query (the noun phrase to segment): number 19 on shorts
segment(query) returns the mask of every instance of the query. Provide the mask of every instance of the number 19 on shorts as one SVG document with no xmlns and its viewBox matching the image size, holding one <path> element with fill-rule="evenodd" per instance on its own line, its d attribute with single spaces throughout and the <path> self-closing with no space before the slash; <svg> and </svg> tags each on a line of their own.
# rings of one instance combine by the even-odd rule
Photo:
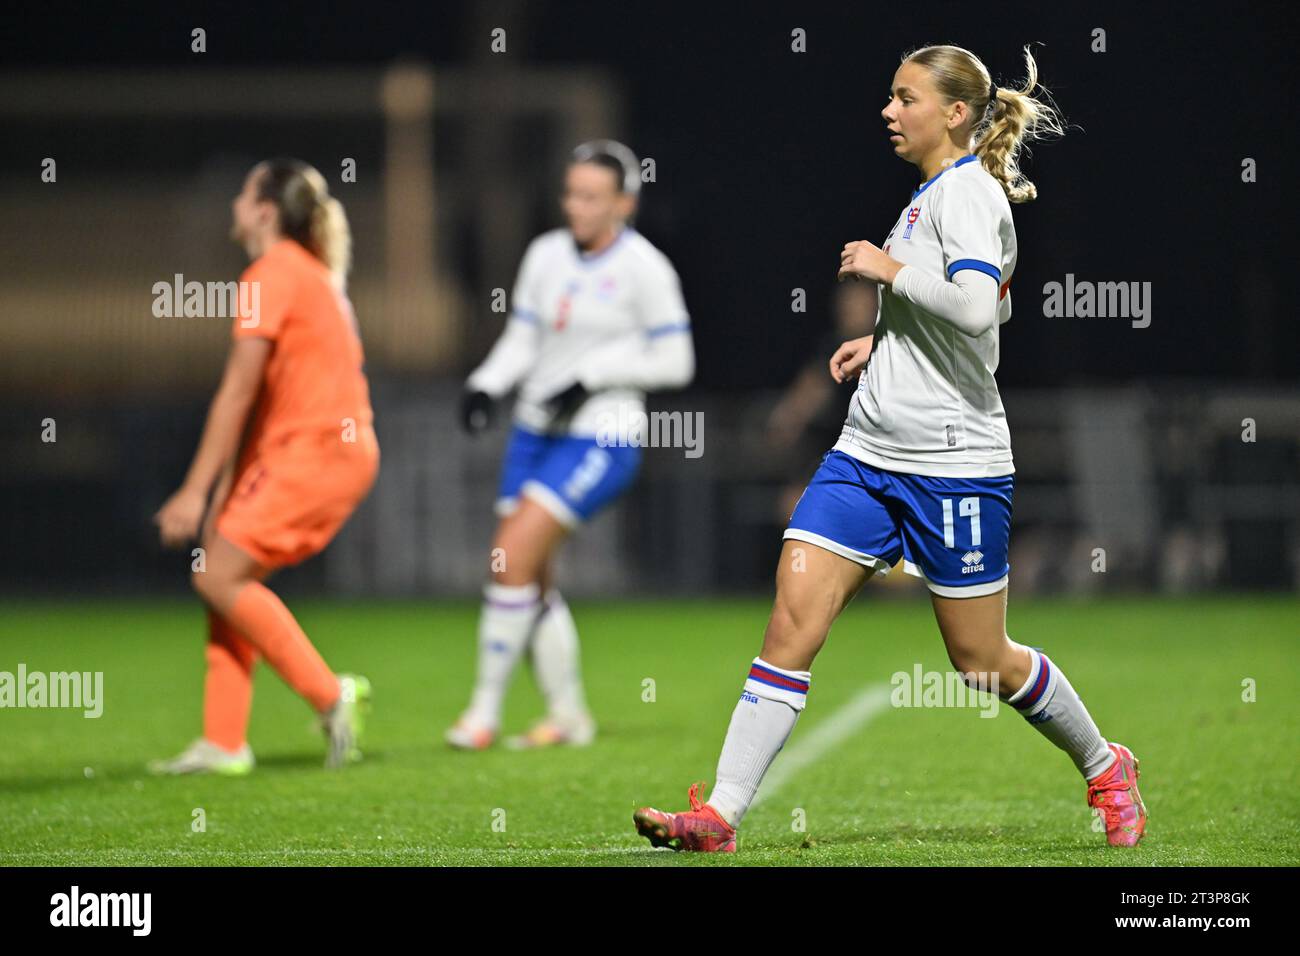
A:
<svg viewBox="0 0 1300 956">
<path fill-rule="evenodd" d="M 971 547 L 981 546 L 981 538 L 979 502 L 979 497 L 964 497 L 958 500 L 957 509 L 957 514 L 961 517 L 970 519 L 971 531 Z M 955 536 L 953 499 L 949 498 L 943 498 L 942 503 L 944 542 L 946 548 L 956 548 Z"/>
</svg>

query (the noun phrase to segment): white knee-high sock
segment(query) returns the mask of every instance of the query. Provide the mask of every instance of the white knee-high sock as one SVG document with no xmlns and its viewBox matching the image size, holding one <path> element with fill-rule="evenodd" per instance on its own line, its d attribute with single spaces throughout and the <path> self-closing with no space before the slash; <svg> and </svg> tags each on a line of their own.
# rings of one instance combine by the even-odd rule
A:
<svg viewBox="0 0 1300 956">
<path fill-rule="evenodd" d="M 1007 700 L 1036 728 L 1056 746 L 1067 752 L 1085 778 L 1091 780 L 1111 766 L 1115 758 L 1080 698 L 1061 670 L 1045 655 L 1033 648 L 1028 648 L 1032 661 L 1031 672 L 1024 685 Z"/>
<path fill-rule="evenodd" d="M 809 672 L 790 671 L 775 667 L 759 658 L 754 658 L 739 701 L 733 713 L 716 770 L 716 783 L 707 802 L 733 827 L 737 827 L 750 806 L 765 773 L 791 733 L 799 714 L 804 708 L 811 676 Z"/>
<path fill-rule="evenodd" d="M 527 644 L 529 636 L 542 609 L 539 586 L 535 583 L 513 586 L 490 583 L 485 586 L 478 633 L 478 668 L 476 684 L 468 713 L 473 722 L 496 729 L 499 725 L 504 695 L 516 665 Z"/>
<path fill-rule="evenodd" d="M 569 608 L 558 590 L 552 588 L 547 593 L 544 601 L 545 607 L 533 632 L 530 645 L 531 662 L 539 685 L 547 704 L 548 716 L 561 722 L 582 716 L 587 711 L 580 673 L 580 659 L 577 629 Z"/>
</svg>

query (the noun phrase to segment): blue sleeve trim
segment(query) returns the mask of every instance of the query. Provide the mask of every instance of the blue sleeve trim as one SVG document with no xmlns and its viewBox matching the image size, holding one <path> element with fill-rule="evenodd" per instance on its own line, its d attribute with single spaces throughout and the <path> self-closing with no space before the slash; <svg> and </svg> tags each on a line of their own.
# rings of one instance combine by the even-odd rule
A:
<svg viewBox="0 0 1300 956">
<path fill-rule="evenodd" d="M 646 333 L 648 337 L 653 338 L 661 335 L 679 332 L 688 332 L 690 328 L 689 322 L 683 322 L 678 324 L 665 325 L 650 329 Z"/>
<path fill-rule="evenodd" d="M 994 278 L 1001 283 L 1001 273 L 999 268 L 987 262 L 975 259 L 962 259 L 951 262 L 947 268 L 947 275 L 950 280 L 956 272 L 967 269 L 971 269 L 982 272 Z"/>
</svg>

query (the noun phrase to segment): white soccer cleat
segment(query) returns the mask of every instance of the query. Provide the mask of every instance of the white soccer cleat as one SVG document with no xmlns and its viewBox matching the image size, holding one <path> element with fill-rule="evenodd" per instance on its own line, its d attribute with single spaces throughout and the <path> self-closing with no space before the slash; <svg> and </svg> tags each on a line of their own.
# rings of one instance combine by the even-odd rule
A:
<svg viewBox="0 0 1300 956">
<path fill-rule="evenodd" d="M 360 746 L 371 701 L 371 685 L 367 678 L 359 675 L 339 674 L 341 692 L 340 698 L 333 708 L 321 718 L 322 728 L 326 735 L 328 743 L 325 767 L 329 769 L 337 769 L 360 760 L 362 756 Z"/>
<path fill-rule="evenodd" d="M 554 746 L 588 746 L 594 741 L 596 730 L 595 721 L 588 712 L 572 718 L 547 717 L 538 722 L 525 734 L 508 738 L 504 743 L 508 748 L 514 750 L 536 749 Z"/>
<path fill-rule="evenodd" d="M 204 773 L 212 773 L 229 776 L 242 776 L 251 772 L 255 765 L 254 755 L 246 742 L 236 753 L 225 750 L 205 738 L 199 738 L 179 755 L 168 760 L 151 761 L 148 768 L 151 773 L 158 775 L 174 775 Z"/>
</svg>

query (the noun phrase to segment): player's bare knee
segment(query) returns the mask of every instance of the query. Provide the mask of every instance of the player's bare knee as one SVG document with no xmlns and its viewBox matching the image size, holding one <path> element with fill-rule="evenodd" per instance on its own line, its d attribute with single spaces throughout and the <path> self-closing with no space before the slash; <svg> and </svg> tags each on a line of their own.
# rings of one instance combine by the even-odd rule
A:
<svg viewBox="0 0 1300 956">
<path fill-rule="evenodd" d="M 535 553 L 536 548 L 513 536 L 504 536 L 494 545 L 489 562 L 490 579 L 493 583 L 506 586 L 518 586 L 536 583 L 540 585 L 545 565 L 545 557 Z"/>
<path fill-rule="evenodd" d="M 975 646 L 950 646 L 948 650 L 949 659 L 953 667 L 962 674 L 977 673 L 986 674 L 996 672 L 1001 668 L 1004 659 L 1000 652 L 992 654 L 989 649 Z"/>
<path fill-rule="evenodd" d="M 764 638 L 764 659 L 769 659 L 768 655 L 812 659 L 824 642 L 829 625 L 824 615 L 798 608 L 778 594 Z"/>
<path fill-rule="evenodd" d="M 1003 687 L 1008 688 L 1013 692 L 1027 680 L 1032 668 L 1030 649 L 1007 638 L 1002 647 L 1002 655 L 999 670 Z"/>
</svg>

